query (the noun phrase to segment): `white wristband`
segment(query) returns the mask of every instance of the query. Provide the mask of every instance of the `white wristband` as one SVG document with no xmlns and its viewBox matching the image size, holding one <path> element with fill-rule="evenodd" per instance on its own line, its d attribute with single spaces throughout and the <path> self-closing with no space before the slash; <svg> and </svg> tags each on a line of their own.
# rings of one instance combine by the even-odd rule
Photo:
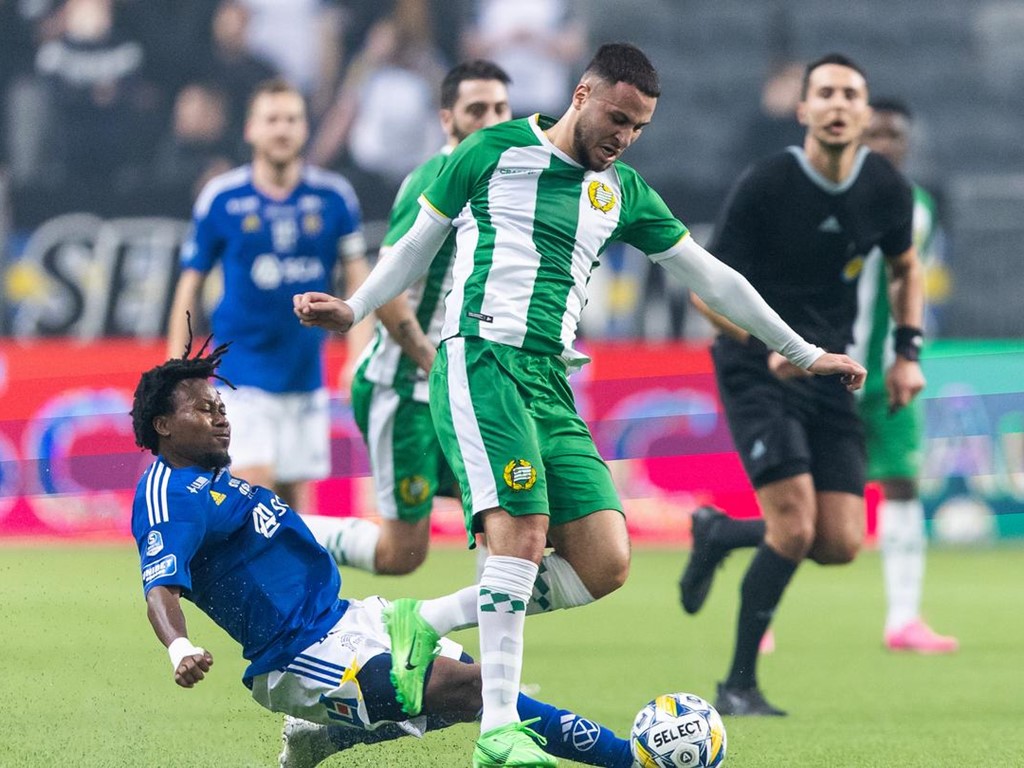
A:
<svg viewBox="0 0 1024 768">
<path fill-rule="evenodd" d="M 174 670 L 176 671 L 182 660 L 187 656 L 202 655 L 206 652 L 204 649 L 193 645 L 187 637 L 178 637 L 167 648 L 168 653 Z"/>
</svg>

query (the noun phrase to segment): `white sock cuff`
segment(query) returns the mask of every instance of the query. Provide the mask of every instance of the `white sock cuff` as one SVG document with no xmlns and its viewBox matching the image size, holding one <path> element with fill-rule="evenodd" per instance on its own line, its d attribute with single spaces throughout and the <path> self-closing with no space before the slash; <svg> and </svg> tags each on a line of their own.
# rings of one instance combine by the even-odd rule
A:
<svg viewBox="0 0 1024 768">
<path fill-rule="evenodd" d="M 552 598 L 552 609 L 557 609 L 577 607 L 591 603 L 595 600 L 569 562 L 556 553 L 551 553 L 543 558 L 548 575 Z"/>
<path fill-rule="evenodd" d="M 354 567 L 375 574 L 375 560 L 377 543 L 380 537 L 380 527 L 372 521 L 356 517 L 338 517 L 303 515 L 301 517 L 316 539 L 332 556 L 338 564 Z"/>
<path fill-rule="evenodd" d="M 920 499 L 898 501 L 892 500 L 884 500 L 880 506 L 879 513 L 880 517 L 879 530 L 882 539 L 883 545 L 887 542 L 900 545 L 911 545 L 919 547 L 924 545 L 925 539 L 924 508 Z"/>
<path fill-rule="evenodd" d="M 491 555 L 486 561 L 481 576 L 479 586 L 498 592 L 502 592 L 527 602 L 531 596 L 538 571 L 538 566 L 530 560 L 515 557 Z"/>
</svg>

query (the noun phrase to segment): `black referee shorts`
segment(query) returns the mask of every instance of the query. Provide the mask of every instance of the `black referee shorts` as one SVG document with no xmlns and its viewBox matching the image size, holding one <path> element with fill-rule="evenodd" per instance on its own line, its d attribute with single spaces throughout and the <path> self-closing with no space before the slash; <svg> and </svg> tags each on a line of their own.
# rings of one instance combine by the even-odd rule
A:
<svg viewBox="0 0 1024 768">
<path fill-rule="evenodd" d="M 855 398 L 840 382 L 838 376 L 815 376 L 784 381 L 775 378 L 767 368 L 768 349 L 755 338 L 746 344 L 720 335 L 711 349 L 720 394 L 736 449 L 753 486 L 759 488 L 773 482 L 806 473 L 811 473 L 817 491 L 837 491 L 863 495 L 866 478 L 866 453 L 864 431 L 856 410 Z"/>
</svg>

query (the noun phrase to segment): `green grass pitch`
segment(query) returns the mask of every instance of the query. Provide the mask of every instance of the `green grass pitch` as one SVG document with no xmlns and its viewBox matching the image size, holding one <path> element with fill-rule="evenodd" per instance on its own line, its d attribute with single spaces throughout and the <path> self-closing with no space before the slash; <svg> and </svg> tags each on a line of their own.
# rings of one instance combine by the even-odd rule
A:
<svg viewBox="0 0 1024 768">
<path fill-rule="evenodd" d="M 726 720 L 729 742 L 728 768 L 876 767 L 1024 766 L 1024 549 L 1001 548 L 983 551 L 932 550 L 927 567 L 926 614 L 938 630 L 958 634 L 963 648 L 955 656 L 930 658 L 889 654 L 880 647 L 883 595 L 878 555 L 868 551 L 852 566 L 824 569 L 809 564 L 800 569 L 775 621 L 778 651 L 761 662 L 761 682 L 771 701 L 792 713 L 779 720 Z M 148 627 L 135 554 L 130 546 L 4 546 L 0 547 L 3 670 L 0 679 L 0 766 L 276 766 L 281 718 L 256 706 L 238 680 L 244 665 L 234 643 L 195 610 L 188 611 L 191 639 L 212 651 L 216 663 L 208 679 L 191 691 L 174 686 L 167 657 Z M 677 606 L 676 583 L 684 556 L 676 551 L 638 550 L 628 584 L 616 594 L 586 608 L 528 619 L 524 682 L 541 684 L 539 698 L 573 709 L 625 733 L 639 708 L 656 694 L 682 689 L 711 698 L 730 656 L 738 583 L 748 556 L 736 553 L 725 563 L 702 615 L 686 617 Z M 356 749 L 331 758 L 325 765 L 376 768 L 383 766 L 468 766 L 476 727 L 468 724 L 415 739 Z M 464 585 L 473 576 L 474 556 L 461 550 L 438 549 L 421 572 L 406 578 L 379 578 L 346 570 L 344 594 L 427 597 Z M 473 631 L 458 636 L 474 652 Z"/>
</svg>

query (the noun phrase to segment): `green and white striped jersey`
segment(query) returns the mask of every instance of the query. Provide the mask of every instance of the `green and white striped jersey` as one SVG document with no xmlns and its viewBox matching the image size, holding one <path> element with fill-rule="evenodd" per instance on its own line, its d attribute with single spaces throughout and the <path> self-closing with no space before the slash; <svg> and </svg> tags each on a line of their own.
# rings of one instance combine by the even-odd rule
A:
<svg viewBox="0 0 1024 768">
<path fill-rule="evenodd" d="M 869 373 L 864 389 L 884 388 L 884 373 L 896 358 L 890 339 L 894 328 L 888 295 L 888 285 L 884 256 L 876 249 L 867 257 L 858 286 L 858 308 L 854 328 L 854 342 L 848 353 L 866 367 Z M 913 187 L 913 242 L 921 265 L 927 268 L 936 257 L 935 250 L 937 223 L 937 208 L 934 198 L 916 183 Z"/>
<path fill-rule="evenodd" d="M 420 402 L 428 402 L 427 374 L 409 357 L 403 353 L 399 344 L 389 334 L 382 323 L 378 322 L 374 339 L 363 354 L 363 359 L 366 363 L 363 373 L 369 381 L 394 388 L 400 396 L 411 397 Z M 435 347 L 440 343 L 441 329 L 444 319 L 444 297 L 451 288 L 451 268 L 455 247 L 453 236 L 449 236 L 435 257 L 426 275 L 411 286 L 407 292 L 407 297 L 423 332 Z M 421 194 L 438 176 L 451 155 L 451 147 L 446 147 L 410 173 L 403 182 L 391 211 L 388 230 L 381 243 L 381 247 L 391 247 L 409 230 L 420 211 L 418 200 Z"/>
<path fill-rule="evenodd" d="M 457 231 L 452 290 L 447 299 L 442 337 L 473 336 L 535 352 L 562 355 L 568 364 L 586 358 L 572 350 L 580 315 L 587 302 L 589 277 L 609 243 L 621 240 L 654 257 L 669 250 L 687 235 L 687 228 L 673 216 L 660 196 L 630 167 L 618 161 L 601 173 L 586 169 L 551 143 L 544 133 L 556 121 L 538 114 L 475 132 L 458 146 L 440 174 L 419 199 L 425 210 L 440 222 L 453 224 Z"/>
</svg>

